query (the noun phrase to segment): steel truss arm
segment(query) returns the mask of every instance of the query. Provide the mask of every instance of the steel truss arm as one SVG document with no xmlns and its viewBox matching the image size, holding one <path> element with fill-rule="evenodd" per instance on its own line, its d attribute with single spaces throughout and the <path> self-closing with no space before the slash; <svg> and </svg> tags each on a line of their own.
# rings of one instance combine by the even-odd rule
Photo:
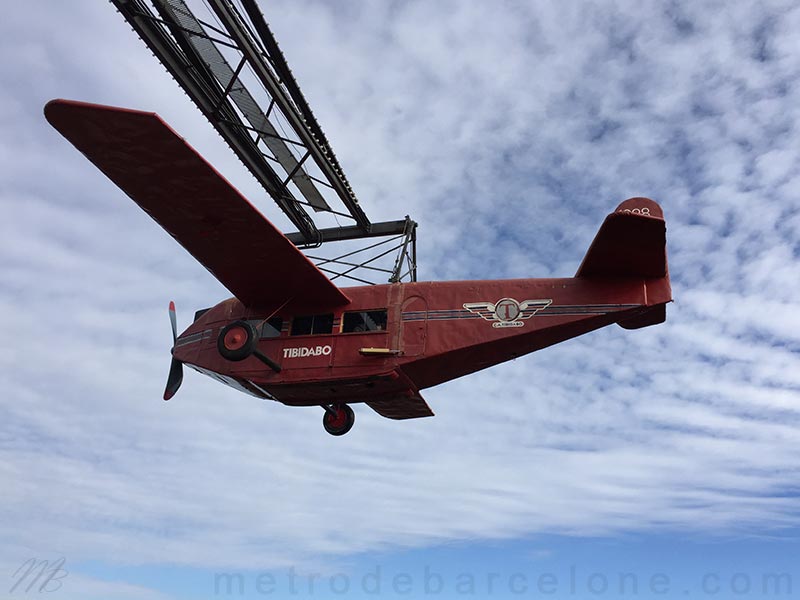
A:
<svg viewBox="0 0 800 600">
<path fill-rule="evenodd" d="M 310 146 L 324 156 L 325 171 L 339 196 L 350 211 L 361 228 L 367 231 L 371 229 L 371 224 L 361 208 L 326 137 L 301 91 L 290 69 L 255 0 L 241 0 L 249 18 L 262 41 L 270 62 L 295 105 L 300 117 L 309 130 L 313 142 Z M 217 2 L 222 0 L 211 0 Z"/>
<path fill-rule="evenodd" d="M 154 0 L 163 19 L 158 19 L 143 0 L 110 0 L 114 5 L 226 141 L 246 166 L 309 242 L 316 239 L 317 228 L 303 208 L 283 185 L 281 179 L 264 159 L 255 141 L 246 132 L 245 125 L 223 92 L 227 86 L 222 86 L 211 74 L 195 48 L 189 41 L 189 36 L 183 27 L 176 23 L 168 28 L 163 17 L 170 18 L 166 3 L 162 0 Z"/>
<path fill-rule="evenodd" d="M 337 261 L 346 270 L 334 276 L 370 283 L 351 274 L 358 268 L 390 274 L 389 281 L 416 280 L 416 223 L 406 216 L 405 220 L 371 223 L 362 209 L 329 143 L 299 87 L 280 49 L 255 0 L 238 0 L 239 9 L 233 0 L 204 0 L 204 21 L 197 17 L 188 6 L 189 0 L 110 0 L 282 210 L 298 231 L 286 235 L 299 248 L 312 248 L 328 242 L 382 237 L 391 238 L 344 255 L 340 259 L 380 247 L 380 255 L 355 262 Z M 343 226 L 319 229 L 305 207 L 337 217 L 352 219 L 351 223 Z M 393 269 L 378 267 L 375 261 L 397 250 Z M 337 263 L 336 259 L 319 259 L 324 270 Z M 386 252 L 383 243 L 400 242 Z M 335 209 L 327 202 L 335 200 Z"/>
</svg>

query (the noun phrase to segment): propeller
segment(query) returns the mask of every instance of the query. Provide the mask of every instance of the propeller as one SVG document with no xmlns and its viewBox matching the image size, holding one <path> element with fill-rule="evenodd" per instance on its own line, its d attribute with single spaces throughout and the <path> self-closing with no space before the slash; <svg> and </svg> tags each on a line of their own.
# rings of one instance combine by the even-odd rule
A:
<svg viewBox="0 0 800 600">
<path fill-rule="evenodd" d="M 168 400 L 172 398 L 179 388 L 183 379 L 183 374 L 182 363 L 173 357 L 171 363 L 166 388 L 164 394 L 164 401 Z M 177 321 L 175 305 L 173 301 L 170 301 L 169 308 L 169 315 L 172 329 L 173 343 L 173 353 L 174 351 L 174 346 L 177 340 Z"/>
</svg>

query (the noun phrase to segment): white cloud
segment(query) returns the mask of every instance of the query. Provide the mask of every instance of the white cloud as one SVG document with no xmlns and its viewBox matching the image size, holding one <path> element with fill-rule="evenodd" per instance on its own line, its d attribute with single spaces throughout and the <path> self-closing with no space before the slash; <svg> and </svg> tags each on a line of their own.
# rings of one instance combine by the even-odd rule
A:
<svg viewBox="0 0 800 600">
<path fill-rule="evenodd" d="M 798 485 L 798 265 L 797 113 L 800 54 L 794 34 L 800 11 L 788 4 L 715 8 L 706 5 L 546 4 L 380 3 L 277 3 L 264 8 L 282 47 L 369 215 L 376 220 L 410 215 L 419 221 L 422 278 L 565 276 L 572 275 L 603 216 L 627 196 L 652 195 L 665 207 L 675 297 L 666 325 L 641 331 L 607 329 L 425 393 L 438 417 L 418 422 L 391 422 L 359 408 L 357 427 L 343 439 L 331 439 L 320 428 L 321 411 L 260 403 L 189 373 L 181 393 L 167 405 L 159 401 L 168 365 L 167 299 L 175 296 L 184 325 L 192 311 L 225 297 L 225 290 L 44 123 L 40 110 L 47 99 L 62 96 L 156 110 L 282 227 L 285 223 L 209 126 L 108 5 L 35 3 L 10 12 L 0 29 L 4 55 L 20 57 L 2 65 L 2 206 L 0 320 L 6 343 L 0 353 L 3 430 L 0 439 L 4 557 L 12 562 L 32 551 L 131 564 L 158 563 L 244 568 L 315 562 L 363 551 L 471 538 L 515 537 L 540 532 L 589 534 L 665 528 L 723 534 L 758 531 L 798 524 L 797 506 L 783 494 Z"/>
</svg>

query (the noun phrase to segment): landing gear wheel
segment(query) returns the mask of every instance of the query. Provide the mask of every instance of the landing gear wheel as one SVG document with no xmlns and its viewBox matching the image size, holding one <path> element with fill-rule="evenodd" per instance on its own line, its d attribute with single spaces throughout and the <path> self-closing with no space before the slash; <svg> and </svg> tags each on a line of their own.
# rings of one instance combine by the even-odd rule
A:
<svg viewBox="0 0 800 600">
<path fill-rule="evenodd" d="M 252 354 L 256 349 L 258 341 L 258 337 L 255 329 L 250 323 L 241 320 L 232 323 L 223 328 L 220 333 L 218 338 L 217 347 L 220 354 L 226 359 L 232 361 L 240 361 L 245 359 Z"/>
<path fill-rule="evenodd" d="M 323 426 L 328 433 L 335 436 L 340 436 L 346 434 L 353 427 L 355 419 L 354 411 L 347 404 L 340 404 L 326 407 L 323 419 Z"/>
</svg>

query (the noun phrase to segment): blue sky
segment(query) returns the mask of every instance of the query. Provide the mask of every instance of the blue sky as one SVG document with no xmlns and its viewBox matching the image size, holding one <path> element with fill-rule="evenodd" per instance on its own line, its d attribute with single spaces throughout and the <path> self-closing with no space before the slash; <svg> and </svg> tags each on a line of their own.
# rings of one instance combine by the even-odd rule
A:
<svg viewBox="0 0 800 600">
<path fill-rule="evenodd" d="M 0 24 L 0 119 L 0 253 L 0 324 L 6 342 L 0 350 L 0 571 L 11 575 L 24 560 L 65 558 L 69 574 L 53 598 L 215 598 L 214 573 L 240 573 L 252 598 L 258 574 L 276 576 L 276 596 L 291 595 L 285 576 L 293 568 L 302 587 L 310 573 L 320 573 L 313 597 L 339 597 L 329 578 L 358 595 L 362 579 L 380 566 L 383 594 L 392 598 L 391 576 L 408 573 L 414 596 L 423 593 L 425 567 L 442 576 L 446 587 L 433 597 L 464 597 L 454 587 L 460 573 L 476 576 L 476 595 L 487 594 L 486 577 L 500 573 L 493 597 L 590 598 L 615 595 L 618 573 L 635 573 L 641 597 L 763 597 L 762 577 L 785 572 L 800 595 L 798 527 L 800 520 L 800 318 L 796 309 L 800 277 L 800 129 L 800 11 L 791 3 L 665 2 L 661 3 L 269 2 L 262 9 L 361 202 L 374 221 L 410 215 L 419 222 L 420 279 L 445 279 L 566 276 L 573 274 L 603 217 L 626 197 L 645 195 L 660 201 L 665 211 L 674 297 L 666 324 L 638 331 L 609 328 L 425 392 L 436 418 L 395 423 L 360 408 L 355 430 L 338 440 L 322 432 L 320 411 L 259 402 L 190 373 L 173 402 L 161 402 L 171 343 L 165 306 L 174 298 L 183 327 L 193 312 L 227 297 L 227 291 L 43 121 L 42 108 L 50 98 L 62 97 L 157 111 L 281 228 L 288 223 L 109 3 L 35 1 L 8 7 Z M 535 589 L 542 573 L 559 580 L 552 595 Z M 527 591 L 516 595 L 507 582 L 516 573 L 526 576 Z M 670 580 L 650 593 L 648 579 L 660 573 Z M 568 586 L 573 565 L 577 571 L 575 592 Z"/>
</svg>

